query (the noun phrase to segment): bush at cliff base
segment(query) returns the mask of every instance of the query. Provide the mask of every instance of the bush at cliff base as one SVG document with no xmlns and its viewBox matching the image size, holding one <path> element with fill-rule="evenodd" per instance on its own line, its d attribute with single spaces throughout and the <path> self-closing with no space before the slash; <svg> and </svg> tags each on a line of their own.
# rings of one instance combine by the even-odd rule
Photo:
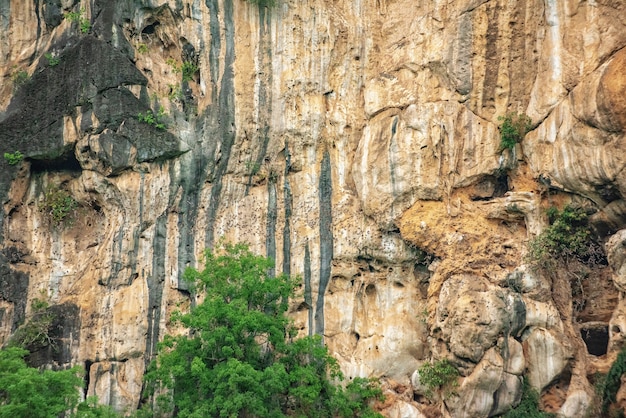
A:
<svg viewBox="0 0 626 418">
<path fill-rule="evenodd" d="M 28 351 L 18 347 L 8 347 L 0 351 L 0 418 L 15 418 L 19 417 L 40 418 L 47 418 L 61 416 L 80 418 L 111 418 L 117 416 L 108 406 L 98 405 L 96 398 L 89 398 L 81 403 L 82 371 L 79 367 L 59 371 L 41 370 L 28 366 L 24 358 L 28 355 Z"/>
<path fill-rule="evenodd" d="M 245 245 L 221 244 L 216 252 L 206 250 L 204 270 L 189 269 L 184 275 L 201 297 L 202 302 L 191 308 L 189 313 L 177 313 L 173 320 L 189 330 L 188 336 L 167 336 L 160 345 L 158 357 L 147 374 L 147 388 L 157 398 L 150 406 L 150 414 L 175 410 L 178 417 L 275 417 L 294 416 L 319 417 L 369 417 L 380 416 L 369 406 L 372 400 L 381 398 L 381 390 L 369 379 L 354 379 L 345 387 L 339 384 L 343 378 L 335 359 L 331 357 L 319 337 L 294 338 L 295 332 L 286 314 L 289 300 L 294 294 L 297 282 L 285 276 L 273 278 L 267 276 L 273 263 L 268 259 L 254 255 Z"/>
</svg>

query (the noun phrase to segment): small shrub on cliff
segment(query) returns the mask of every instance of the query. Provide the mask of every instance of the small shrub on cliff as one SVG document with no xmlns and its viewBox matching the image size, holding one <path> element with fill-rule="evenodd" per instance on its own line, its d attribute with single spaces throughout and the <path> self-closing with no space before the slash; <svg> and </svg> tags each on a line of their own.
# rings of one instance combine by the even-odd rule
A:
<svg viewBox="0 0 626 418">
<path fill-rule="evenodd" d="M 30 79 L 27 71 L 23 70 L 17 70 L 12 73 L 11 78 L 13 85 L 13 92 L 15 92 L 22 86 L 26 84 L 29 80 Z"/>
<path fill-rule="evenodd" d="M 554 208 L 548 209 L 548 217 L 551 225 L 529 243 L 528 262 L 537 267 L 552 270 L 557 262 L 562 261 L 567 262 L 571 260 L 577 260 L 584 264 L 598 264 L 604 256 L 601 248 L 593 239 L 588 223 L 588 217 L 583 209 L 567 206 L 561 211 Z"/>
<path fill-rule="evenodd" d="M 432 396 L 433 391 L 438 391 L 443 390 L 445 395 L 449 396 L 454 390 L 458 384 L 457 379 L 459 372 L 447 359 L 444 359 L 433 363 L 429 362 L 423 363 L 418 370 L 420 383 L 426 387 L 428 391 L 427 395 Z"/>
<path fill-rule="evenodd" d="M 622 380 L 622 376 L 626 373 L 626 349 L 623 349 L 618 355 L 615 361 L 612 365 L 608 373 L 600 382 L 598 391 L 602 400 L 602 412 L 603 416 L 607 416 L 611 407 L 616 401 L 616 397 L 617 393 L 620 388 Z"/>
<path fill-rule="evenodd" d="M 44 55 L 47 60 L 50 67 L 53 67 L 59 64 L 60 62 L 60 58 L 55 56 L 51 53 L 47 53 Z"/>
<path fill-rule="evenodd" d="M 52 314 L 48 309 L 49 307 L 48 302 L 43 299 L 34 298 L 31 304 L 31 314 L 27 321 L 16 330 L 9 340 L 8 345 L 32 350 L 35 349 L 40 349 L 46 346 L 54 346 L 55 344 L 49 333 L 50 327 L 54 318 Z"/>
<path fill-rule="evenodd" d="M 173 320 L 191 331 L 186 335 L 166 336 L 159 347 L 157 361 L 153 363 L 147 375 L 147 388 L 165 395 L 157 397 L 157 405 L 167 406 L 169 400 L 179 416 L 226 416 L 283 417 L 287 416 L 332 417 L 378 416 L 369 406 L 370 400 L 381 397 L 381 391 L 371 380 L 355 378 L 345 389 L 331 382 L 343 377 L 336 362 L 318 337 L 293 338 L 295 332 L 286 314 L 289 298 L 293 296 L 296 285 L 295 281 L 286 276 L 268 277 L 268 271 L 274 264 L 268 259 L 252 254 L 246 246 L 224 244 L 215 252 L 207 250 L 204 257 L 205 265 L 202 271 L 189 269 L 184 276 L 204 297 L 202 302 L 191 308 L 190 313 L 174 315 Z"/>
<path fill-rule="evenodd" d="M 141 43 L 137 44 L 137 50 L 140 54 L 144 54 L 148 52 L 148 46 L 144 43 Z"/>
<path fill-rule="evenodd" d="M 182 81 L 187 82 L 193 80 L 193 76 L 199 69 L 198 65 L 191 61 L 185 61 L 181 64 L 170 58 L 165 61 L 171 67 L 174 74 L 182 74 Z"/>
<path fill-rule="evenodd" d="M 189 81 L 193 80 L 193 78 L 194 74 L 199 70 L 198 66 L 194 63 L 190 61 L 185 61 L 182 65 L 182 69 L 181 67 L 182 73 L 183 81 Z"/>
<path fill-rule="evenodd" d="M 167 127 L 163 120 L 165 113 L 165 109 L 161 106 L 156 114 L 153 113 L 152 110 L 148 110 L 145 114 L 140 112 L 138 115 L 138 121 L 146 123 L 160 130 L 165 130 Z"/>
<path fill-rule="evenodd" d="M 539 395 L 536 390 L 532 388 L 525 378 L 523 387 L 523 391 L 520 403 L 514 408 L 502 415 L 503 418 L 552 418 L 556 415 L 539 410 Z"/>
<path fill-rule="evenodd" d="M 17 151 L 13 153 L 9 153 L 5 152 L 4 154 L 4 158 L 7 162 L 8 164 L 13 166 L 18 164 L 22 161 L 24 157 L 22 153 L 19 151 Z"/>
<path fill-rule="evenodd" d="M 88 19 L 84 17 L 85 9 L 81 9 L 77 12 L 67 12 L 64 16 L 68 21 L 73 22 L 78 22 L 79 24 L 80 31 L 85 34 L 89 32 L 91 28 L 91 25 Z"/>
<path fill-rule="evenodd" d="M 60 189 L 56 186 L 49 186 L 45 191 L 43 201 L 41 205 L 40 210 L 49 217 L 53 225 L 57 226 L 62 224 L 69 225 L 73 223 L 78 204 L 74 198 L 67 191 Z"/>
<path fill-rule="evenodd" d="M 497 118 L 502 122 L 500 126 L 500 131 L 501 139 L 500 146 L 502 150 L 514 148 L 517 143 L 521 142 L 524 137 L 531 127 L 531 119 L 523 113 L 511 112 Z"/>
</svg>

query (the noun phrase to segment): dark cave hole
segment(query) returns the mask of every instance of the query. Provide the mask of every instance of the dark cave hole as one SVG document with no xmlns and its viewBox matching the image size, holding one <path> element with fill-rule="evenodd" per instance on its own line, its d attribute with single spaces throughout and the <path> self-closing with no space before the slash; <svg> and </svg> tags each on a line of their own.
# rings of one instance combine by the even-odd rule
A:
<svg viewBox="0 0 626 418">
<path fill-rule="evenodd" d="M 92 366 L 93 362 L 89 360 L 85 360 L 85 378 L 84 395 L 86 399 L 90 381 L 90 367 Z"/>
<path fill-rule="evenodd" d="M 365 290 L 366 295 L 371 296 L 375 295 L 376 291 L 376 289 L 375 285 L 371 284 L 368 284 Z"/>
<path fill-rule="evenodd" d="M 509 179 L 507 174 L 503 173 L 495 178 L 494 197 L 503 197 L 509 190 Z"/>
<path fill-rule="evenodd" d="M 48 160 L 32 159 L 31 168 L 31 172 L 48 172 L 53 171 L 76 172 L 81 172 L 82 168 L 79 162 L 76 158 L 73 152 L 67 152 L 66 154 L 58 158 Z"/>
<path fill-rule="evenodd" d="M 156 26 L 160 25 L 160 23 L 159 21 L 155 21 L 154 23 L 148 25 L 143 28 L 141 33 L 144 34 L 149 35 L 154 33 L 156 28 Z"/>
<path fill-rule="evenodd" d="M 581 328 L 580 332 L 583 339 L 587 347 L 588 353 L 595 356 L 601 356 L 606 354 L 609 340 L 608 326 L 599 326 L 601 327 L 585 328 Z"/>
</svg>

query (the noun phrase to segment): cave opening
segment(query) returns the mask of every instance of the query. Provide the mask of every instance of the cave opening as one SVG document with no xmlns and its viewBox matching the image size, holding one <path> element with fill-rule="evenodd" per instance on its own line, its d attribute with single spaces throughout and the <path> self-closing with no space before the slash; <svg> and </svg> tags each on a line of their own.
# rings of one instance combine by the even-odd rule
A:
<svg viewBox="0 0 626 418">
<path fill-rule="evenodd" d="M 90 369 L 93 363 L 92 361 L 86 359 L 85 364 L 85 374 L 84 376 L 85 384 L 83 389 L 84 393 L 84 397 L 87 398 L 90 381 Z"/>
<path fill-rule="evenodd" d="M 57 171 L 79 173 L 82 171 L 82 167 L 73 152 L 69 151 L 58 157 L 50 159 L 31 159 L 31 171 L 35 173 L 44 172 Z"/>
<path fill-rule="evenodd" d="M 157 20 L 150 24 L 146 25 L 142 30 L 141 33 L 147 35 L 155 34 L 156 28 L 161 23 Z"/>
<path fill-rule="evenodd" d="M 588 353 L 595 356 L 601 356 L 607 353 L 609 338 L 609 332 L 607 324 L 602 326 L 582 327 L 580 331 L 582 338 L 586 345 Z"/>
</svg>

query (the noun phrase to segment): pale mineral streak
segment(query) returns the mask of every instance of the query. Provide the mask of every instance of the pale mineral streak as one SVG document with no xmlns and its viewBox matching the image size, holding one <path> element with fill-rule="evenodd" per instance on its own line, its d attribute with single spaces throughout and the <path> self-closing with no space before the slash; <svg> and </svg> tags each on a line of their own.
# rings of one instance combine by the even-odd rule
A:
<svg viewBox="0 0 626 418">
<path fill-rule="evenodd" d="M 608 368 L 626 336 L 625 276 L 626 178 L 626 3 L 619 0 L 437 0 L 279 1 L 270 9 L 238 0 L 127 1 L 93 0 L 13 1 L 0 2 L 0 154 L 21 151 L 27 159 L 15 168 L 1 160 L 0 342 L 5 342 L 30 312 L 30 301 L 43 296 L 67 312 L 58 339 L 60 350 L 35 356 L 38 364 L 83 365 L 88 369 L 87 393 L 123 412 L 138 406 L 145 367 L 154 356 L 157 341 L 171 329 L 170 312 L 189 305 L 189 293 L 181 278 L 186 266 L 199 266 L 202 251 L 221 238 L 250 242 L 252 250 L 276 259 L 275 271 L 301 276 L 304 288 L 290 312 L 301 335 L 320 333 L 346 375 L 379 377 L 388 396 L 380 411 L 388 417 L 427 417 L 435 411 L 454 417 L 485 417 L 499 415 L 520 400 L 522 375 L 543 395 L 544 407 L 565 417 L 583 417 L 594 395 L 588 376 Z M 573 200 L 593 210 L 594 226 L 606 241 L 615 288 L 608 268 L 592 273 L 582 309 L 575 309 L 570 284 L 552 281 L 525 265 L 526 242 L 546 228 L 545 208 Z M 461 372 L 455 393 L 441 405 L 429 404 L 414 373 L 424 361 L 448 358 Z M 74 223 L 56 228 L 39 208 L 48 185 L 62 186 L 79 204 Z M 533 129 L 513 150 L 501 150 L 497 119 L 511 110 L 530 115 Z M 580 332 L 582 322 L 606 327 L 609 337 L 607 356 L 589 356 Z M 164 108 L 166 131 L 138 121 L 137 113 Z M 85 35 L 62 13 L 81 9 L 92 24 Z M 30 80 L 14 90 L 12 76 L 23 69 Z M 197 63 L 197 70 L 182 82 L 181 63 Z M 49 52 L 61 60 L 53 67 L 43 55 Z"/>
</svg>

